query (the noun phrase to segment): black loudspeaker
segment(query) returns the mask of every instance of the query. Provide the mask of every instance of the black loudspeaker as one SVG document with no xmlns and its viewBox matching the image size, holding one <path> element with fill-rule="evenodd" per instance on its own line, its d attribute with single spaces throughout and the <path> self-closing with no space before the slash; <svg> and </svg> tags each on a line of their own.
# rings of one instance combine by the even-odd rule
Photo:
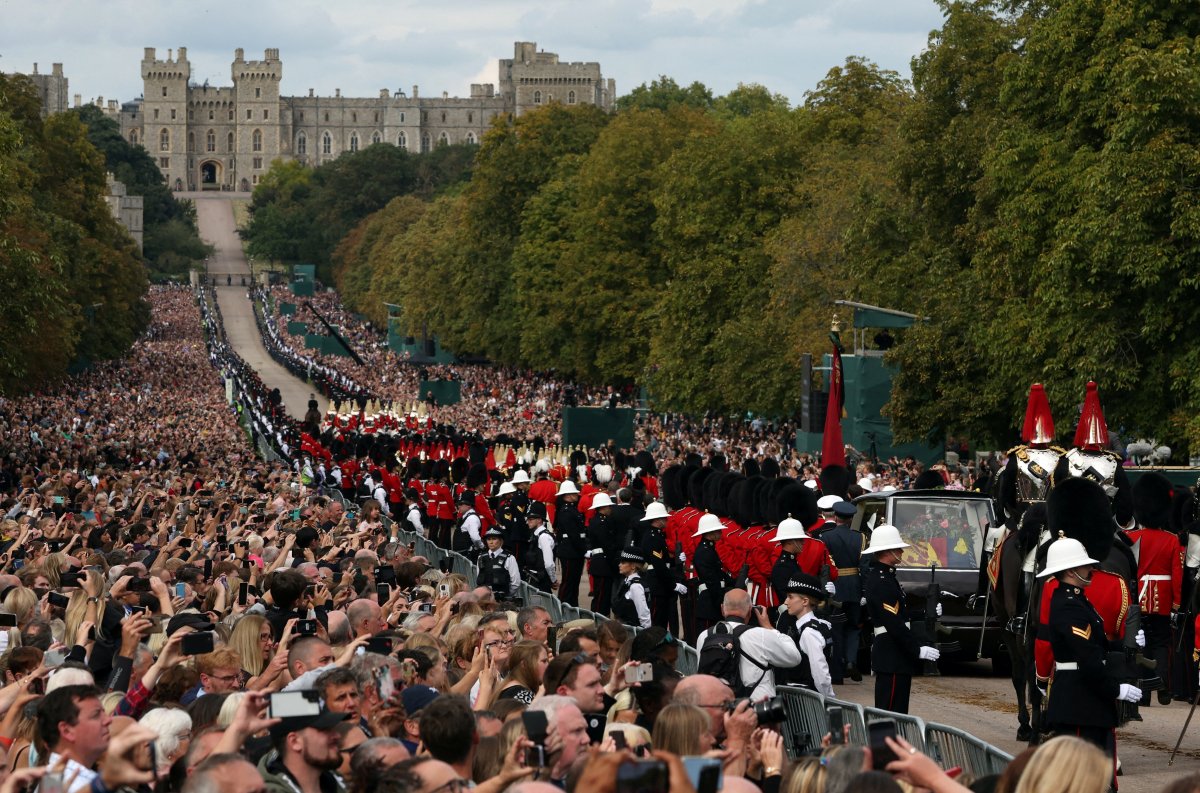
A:
<svg viewBox="0 0 1200 793">
<path fill-rule="evenodd" d="M 424 347 L 425 355 L 432 358 L 435 354 L 435 342 L 433 338 L 429 337 L 424 340 Z"/>
</svg>

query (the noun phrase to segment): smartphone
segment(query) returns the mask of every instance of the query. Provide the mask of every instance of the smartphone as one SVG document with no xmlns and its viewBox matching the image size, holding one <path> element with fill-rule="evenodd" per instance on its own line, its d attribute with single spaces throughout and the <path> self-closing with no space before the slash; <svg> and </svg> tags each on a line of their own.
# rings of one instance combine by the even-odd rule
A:
<svg viewBox="0 0 1200 793">
<path fill-rule="evenodd" d="M 128 608 L 131 615 L 138 614 L 146 614 L 149 610 L 143 606 L 130 606 Z"/>
<path fill-rule="evenodd" d="M 191 549 L 193 542 L 192 538 L 181 538 L 178 543 L 178 547 L 185 549 Z"/>
<path fill-rule="evenodd" d="M 377 593 L 377 602 L 382 605 L 386 603 L 391 598 L 391 585 L 384 583 L 377 583 L 376 587 Z"/>
<path fill-rule="evenodd" d="M 55 773 L 47 772 L 42 778 L 37 788 L 38 793 L 65 793 L 64 781 L 62 773 Z"/>
<path fill-rule="evenodd" d="M 653 679 L 653 672 L 651 664 L 640 664 L 637 666 L 625 666 L 624 673 L 626 683 L 629 684 L 652 681 Z"/>
<path fill-rule="evenodd" d="M 870 722 L 867 726 L 868 740 L 873 760 L 873 769 L 883 771 L 889 763 L 897 759 L 895 752 L 885 743 L 885 738 L 889 737 L 895 739 L 897 735 L 895 721 L 888 719 Z"/>
<path fill-rule="evenodd" d="M 557 644 L 557 626 L 552 625 L 547 628 L 547 646 L 552 654 L 557 654 L 558 645 Z"/>
<path fill-rule="evenodd" d="M 131 580 L 126 587 L 126 592 L 139 593 L 148 592 L 151 590 L 149 578 L 142 578 L 138 577 Z"/>
<path fill-rule="evenodd" d="M 394 645 L 394 640 L 390 637 L 380 637 L 376 636 L 369 639 L 365 646 L 366 652 L 388 655 L 392 653 Z"/>
<path fill-rule="evenodd" d="M 617 775 L 616 789 L 617 793 L 665 793 L 668 789 L 668 773 L 666 764 L 662 761 L 650 759 L 623 762 L 618 768 Z"/>
<path fill-rule="evenodd" d="M 719 759 L 697 756 L 686 756 L 681 758 L 689 779 L 697 793 L 715 793 L 722 786 L 722 763 Z"/>
<path fill-rule="evenodd" d="M 187 594 L 186 587 L 188 586 L 184 583 L 180 582 L 175 584 L 175 596 L 179 598 L 186 598 Z"/>
<path fill-rule="evenodd" d="M 16 615 L 7 613 L 0 613 L 0 628 L 9 628 L 17 626 L 17 620 Z"/>
<path fill-rule="evenodd" d="M 71 598 L 58 592 L 52 591 L 47 594 L 49 605 L 65 609 L 69 604 Z"/>
<path fill-rule="evenodd" d="M 317 635 L 318 629 L 318 624 L 316 619 L 303 619 L 297 621 L 294 626 L 292 631 L 293 635 L 300 636 L 313 636 Z"/>
<path fill-rule="evenodd" d="M 51 650 L 44 653 L 43 660 L 43 666 L 48 669 L 55 669 L 61 667 L 66 659 L 65 653 Z"/>
<path fill-rule="evenodd" d="M 81 574 L 77 571 L 67 571 L 60 574 L 60 587 L 79 587 L 81 580 Z"/>
<path fill-rule="evenodd" d="M 448 584 L 443 583 L 438 585 L 438 592 L 440 597 L 448 597 L 450 593 L 450 588 Z"/>
<path fill-rule="evenodd" d="M 826 707 L 827 723 L 828 731 L 831 745 L 836 745 L 844 743 L 844 715 L 841 707 Z"/>
<path fill-rule="evenodd" d="M 64 505 L 64 496 L 53 496 L 52 501 L 53 505 Z"/>
<path fill-rule="evenodd" d="M 590 713 L 585 715 L 586 728 L 590 743 L 597 745 L 602 742 L 607 722 L 607 717 L 603 714 L 598 714 Z"/>
<path fill-rule="evenodd" d="M 206 654 L 213 652 L 215 645 L 213 632 L 207 631 L 187 634 L 183 638 L 180 647 L 182 654 L 192 656 Z"/>
<path fill-rule="evenodd" d="M 300 690 L 302 691 L 280 692 L 269 694 L 269 718 L 275 718 L 302 717 L 319 715 L 321 711 L 320 694 L 315 690 Z"/>
<path fill-rule="evenodd" d="M 541 768 L 545 767 L 545 748 L 544 744 L 547 736 L 548 726 L 548 721 L 546 713 L 542 711 L 525 711 L 521 714 L 524 727 L 527 736 L 535 745 L 527 750 L 524 764 L 529 767 Z"/>
<path fill-rule="evenodd" d="M 379 698 L 382 702 L 386 702 L 395 694 L 395 687 L 390 668 L 385 666 L 376 670 L 375 674 Z"/>
<path fill-rule="evenodd" d="M 293 509 L 291 512 L 291 520 L 295 521 L 300 519 L 301 513 L 301 509 Z"/>
<path fill-rule="evenodd" d="M 212 575 L 213 562 L 211 558 L 206 558 L 204 562 L 204 575 L 206 579 L 211 579 Z"/>
<path fill-rule="evenodd" d="M 432 614 L 434 611 L 434 604 L 427 602 L 423 602 L 418 605 L 418 610 L 423 613 Z"/>
<path fill-rule="evenodd" d="M 628 744 L 626 738 L 624 729 L 622 729 L 612 731 L 609 735 L 613 740 L 615 748 L 618 750 L 623 750 L 628 748 Z"/>
<path fill-rule="evenodd" d="M 237 600 L 238 605 L 246 605 L 249 592 L 249 582 L 240 582 Z"/>
</svg>

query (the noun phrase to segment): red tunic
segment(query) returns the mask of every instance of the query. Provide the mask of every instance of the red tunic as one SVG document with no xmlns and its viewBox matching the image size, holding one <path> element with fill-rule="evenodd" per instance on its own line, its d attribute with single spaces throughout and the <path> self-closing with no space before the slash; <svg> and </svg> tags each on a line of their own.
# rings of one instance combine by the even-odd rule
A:
<svg viewBox="0 0 1200 793">
<path fill-rule="evenodd" d="M 528 497 L 533 500 L 542 502 L 546 507 L 548 521 L 553 524 L 555 513 L 557 487 L 555 482 L 548 480 L 537 480 L 531 484 L 528 493 Z"/>
<path fill-rule="evenodd" d="M 1142 614 L 1168 615 L 1181 607 L 1184 548 L 1180 544 L 1177 535 L 1163 529 L 1143 528 L 1128 532 L 1130 539 L 1140 543 L 1138 570 L 1138 600 Z"/>
</svg>

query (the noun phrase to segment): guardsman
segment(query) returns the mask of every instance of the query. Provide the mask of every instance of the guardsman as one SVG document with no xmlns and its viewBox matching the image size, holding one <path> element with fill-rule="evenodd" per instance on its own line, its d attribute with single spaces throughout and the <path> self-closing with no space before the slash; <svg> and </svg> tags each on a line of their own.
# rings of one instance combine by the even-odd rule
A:
<svg viewBox="0 0 1200 793">
<path fill-rule="evenodd" d="M 549 593 L 554 591 L 557 581 L 557 571 L 555 559 L 555 540 L 551 528 L 546 519 L 546 506 L 538 501 L 532 501 L 525 518 L 531 537 L 525 556 L 525 561 L 531 584 L 538 590 Z"/>
<path fill-rule="evenodd" d="M 521 576 L 516 558 L 504 550 L 504 534 L 496 525 L 485 533 L 487 551 L 478 559 L 479 571 L 477 582 L 490 588 L 498 601 L 518 597 Z"/>
<path fill-rule="evenodd" d="M 860 600 L 862 596 L 862 583 L 860 575 L 861 554 L 866 545 L 865 536 L 850 527 L 857 510 L 853 503 L 840 500 L 832 505 L 835 521 L 834 527 L 826 530 L 822 536 L 837 572 L 834 597 L 842 606 L 831 613 L 832 639 L 831 673 L 834 685 L 841 685 L 844 675 L 859 683 L 863 677 L 857 668 L 860 629 L 862 618 Z"/>
<path fill-rule="evenodd" d="M 614 536 L 609 518 L 614 504 L 607 493 L 599 492 L 594 494 L 591 504 L 593 513 L 586 527 L 588 570 L 593 592 L 591 610 L 600 616 L 607 617 L 611 608 L 611 601 L 617 573 L 615 561 L 620 552 L 621 542 L 619 537 Z"/>
<path fill-rule="evenodd" d="M 652 624 L 666 629 L 673 635 L 679 635 L 679 623 L 677 601 L 678 595 L 687 595 L 681 563 L 668 545 L 665 530 L 670 515 L 663 503 L 655 501 L 650 504 L 640 522 L 644 527 L 640 551 L 647 564 L 642 576 L 649 588 Z"/>
<path fill-rule="evenodd" d="M 622 579 L 613 597 L 612 610 L 615 617 L 622 623 L 644 629 L 651 627 L 651 612 L 646 589 L 641 579 L 640 574 L 644 567 L 645 559 L 637 547 L 630 547 L 620 551 L 618 567 Z"/>
<path fill-rule="evenodd" d="M 922 661 L 937 661 L 941 654 L 936 647 L 922 644 L 911 630 L 903 591 L 896 577 L 896 565 L 900 562 L 903 550 L 911 546 L 901 540 L 898 530 L 893 526 L 884 523 L 873 530 L 869 544 L 861 553 L 873 557 L 866 570 L 863 588 L 867 610 L 874 628 L 871 661 L 875 677 L 875 708 L 908 714 L 912 677 Z"/>
<path fill-rule="evenodd" d="M 836 523 L 835 513 L 832 507 L 843 500 L 839 495 L 827 494 L 822 496 L 817 500 L 817 504 L 820 515 L 821 523 L 811 531 L 811 536 L 819 538 L 827 531 L 833 528 Z"/>
<path fill-rule="evenodd" d="M 554 523 L 556 534 L 556 553 L 562 564 L 562 571 L 558 595 L 562 602 L 574 606 L 578 606 L 578 593 L 584 567 L 584 556 L 587 549 L 585 527 L 583 517 L 577 507 L 580 494 L 573 480 L 567 479 L 562 482 L 557 491 Z"/>
<path fill-rule="evenodd" d="M 700 540 L 693 554 L 693 563 L 698 579 L 696 612 L 695 617 L 697 635 L 722 619 L 721 606 L 726 592 L 733 587 L 733 580 L 723 568 L 714 543 L 723 529 L 720 518 L 710 513 L 704 513 L 699 519 L 695 535 Z"/>
<path fill-rule="evenodd" d="M 1178 536 L 1168 529 L 1174 490 L 1169 480 L 1158 472 L 1146 472 L 1134 484 L 1132 490 L 1134 515 L 1140 528 L 1128 533 L 1131 541 L 1138 544 L 1138 600 L 1146 644 L 1146 655 L 1156 661 L 1159 675 L 1167 675 L 1172 623 L 1177 622 L 1181 605 L 1184 549 L 1180 544 Z M 1158 690 L 1159 703 L 1165 705 L 1171 702 L 1171 692 L 1165 687 Z M 1149 692 L 1144 692 L 1143 705 L 1149 705 Z"/>
<path fill-rule="evenodd" d="M 1055 659 L 1053 676 L 1048 687 L 1047 724 L 1055 733 L 1075 735 L 1100 747 L 1115 762 L 1115 734 L 1118 700 L 1133 703 L 1141 699 L 1141 691 L 1134 685 L 1120 682 L 1106 667 L 1107 642 L 1104 621 L 1083 593 L 1091 583 L 1098 562 L 1089 556 L 1081 542 L 1064 536 L 1052 543 L 1047 554 L 1046 566 L 1038 577 L 1055 577 L 1059 583 L 1050 599 L 1048 638 Z"/>
</svg>

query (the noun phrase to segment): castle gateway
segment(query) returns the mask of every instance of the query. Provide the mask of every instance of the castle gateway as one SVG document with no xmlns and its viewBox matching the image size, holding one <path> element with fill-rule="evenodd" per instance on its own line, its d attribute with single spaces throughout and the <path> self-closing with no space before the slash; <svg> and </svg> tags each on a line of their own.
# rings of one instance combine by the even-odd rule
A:
<svg viewBox="0 0 1200 793">
<path fill-rule="evenodd" d="M 192 83 L 186 47 L 160 61 L 154 48 L 146 48 L 140 68 L 145 90 L 141 99 L 122 104 L 118 115 L 122 133 L 129 142 L 143 146 L 157 162 L 168 185 L 175 190 L 251 190 L 276 158 L 318 165 L 375 143 L 395 145 L 414 152 L 425 152 L 438 145 L 478 143 L 494 118 L 501 114 L 519 115 L 549 102 L 596 105 L 610 111 L 615 95 L 615 81 L 602 77 L 599 63 L 561 63 L 555 53 L 539 52 L 535 42 L 516 42 L 513 58 L 499 61 L 499 91 L 491 84 L 472 84 L 469 97 L 421 97 L 415 85 L 411 96 L 382 89 L 377 97 L 347 98 L 337 91 L 333 97 L 279 95 L 283 68 L 278 49 L 267 49 L 262 60 L 247 61 L 239 47 L 231 67 L 233 87 L 211 87 Z"/>
</svg>

